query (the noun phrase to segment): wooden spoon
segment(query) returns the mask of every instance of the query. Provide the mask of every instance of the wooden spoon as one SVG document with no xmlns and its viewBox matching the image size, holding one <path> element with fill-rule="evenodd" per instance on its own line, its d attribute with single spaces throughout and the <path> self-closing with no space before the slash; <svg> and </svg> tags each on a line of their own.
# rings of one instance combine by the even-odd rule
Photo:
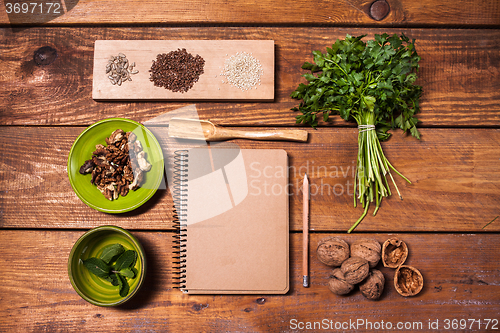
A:
<svg viewBox="0 0 500 333">
<path fill-rule="evenodd" d="M 172 118 L 169 123 L 169 137 L 197 140 L 214 141 L 220 141 L 239 138 L 258 140 L 286 140 L 303 142 L 307 142 L 308 132 L 304 130 L 291 130 L 277 129 L 257 130 L 253 131 L 229 129 L 216 125 L 209 121 L 191 119 L 177 118 Z"/>
</svg>

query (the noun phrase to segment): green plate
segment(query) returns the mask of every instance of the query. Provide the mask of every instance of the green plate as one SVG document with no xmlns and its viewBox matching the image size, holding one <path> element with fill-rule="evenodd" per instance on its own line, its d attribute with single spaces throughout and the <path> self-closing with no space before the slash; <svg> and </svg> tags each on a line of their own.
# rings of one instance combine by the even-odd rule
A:
<svg viewBox="0 0 500 333">
<path fill-rule="evenodd" d="M 85 129 L 78 137 L 71 148 L 68 159 L 68 174 L 71 185 L 77 196 L 87 205 L 97 210 L 108 213 L 123 213 L 137 208 L 143 204 L 152 197 L 163 180 L 164 168 L 164 163 L 162 150 L 158 142 L 151 132 L 141 124 L 128 119 L 118 118 L 110 118 L 98 122 Z M 78 172 L 85 161 L 91 158 L 97 144 L 101 144 L 106 145 L 105 138 L 109 137 L 115 129 L 121 129 L 126 132 L 132 131 L 141 143 L 147 155 L 147 160 L 152 166 L 151 170 L 145 173 L 145 178 L 140 187 L 135 191 L 131 191 L 124 197 L 120 196 L 118 199 L 111 201 L 105 198 L 95 185 L 91 184 L 91 174 L 83 175 Z"/>
<path fill-rule="evenodd" d="M 146 263 L 144 251 L 141 245 L 135 237 L 127 231 L 119 227 L 113 226 L 101 226 L 88 231 L 77 240 L 70 253 L 68 261 L 68 274 L 72 285 L 76 292 L 84 299 L 92 304 L 100 306 L 114 306 L 119 305 L 127 301 L 137 293 L 144 281 L 146 269 Z M 139 274 L 133 279 L 128 279 L 130 290 L 128 295 L 124 297 L 119 296 L 119 288 L 89 272 L 87 268 L 83 265 L 83 260 L 93 257 L 99 257 L 104 246 L 119 243 L 127 250 L 133 250 L 137 252 L 138 258 L 135 267 Z"/>
</svg>

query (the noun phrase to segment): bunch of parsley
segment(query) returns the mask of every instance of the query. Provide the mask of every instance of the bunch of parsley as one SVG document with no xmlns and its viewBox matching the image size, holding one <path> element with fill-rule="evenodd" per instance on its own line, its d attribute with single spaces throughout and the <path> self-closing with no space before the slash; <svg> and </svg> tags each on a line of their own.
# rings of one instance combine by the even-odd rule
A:
<svg viewBox="0 0 500 333">
<path fill-rule="evenodd" d="M 356 120 L 359 129 L 358 140 L 358 152 L 356 170 L 354 206 L 356 206 L 357 198 L 364 208 L 363 214 L 349 230 L 350 233 L 367 214 L 370 202 L 376 201 L 375 215 L 379 208 L 382 198 L 392 195 L 386 176 L 389 175 L 401 199 L 402 198 L 391 174 L 391 169 L 411 184 L 411 182 L 394 168 L 384 156 L 380 142 L 391 137 L 387 130 L 399 128 L 405 132 L 409 130 L 412 136 L 421 139 L 416 125 L 418 121 L 415 115 L 419 110 L 419 100 L 422 90 L 421 86 L 415 85 L 420 58 L 415 49 L 415 40 L 410 41 L 404 34 L 391 36 L 382 34 L 367 42 L 361 41 L 366 35 L 355 37 L 347 35 L 345 40 L 337 40 L 327 52 L 313 51 L 314 63 L 305 62 L 302 68 L 311 72 L 303 75 L 308 84 L 301 83 L 290 97 L 302 100 L 299 106 L 291 109 L 302 113 L 296 117 L 297 123 L 304 123 L 316 127 L 320 119 L 326 122 L 331 115 L 338 115 L 346 121 Z"/>
</svg>

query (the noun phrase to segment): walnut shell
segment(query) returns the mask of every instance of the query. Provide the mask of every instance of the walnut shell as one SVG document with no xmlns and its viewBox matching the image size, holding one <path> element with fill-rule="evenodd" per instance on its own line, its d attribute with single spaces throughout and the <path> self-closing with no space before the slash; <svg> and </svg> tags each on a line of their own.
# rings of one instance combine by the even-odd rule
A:
<svg viewBox="0 0 500 333">
<path fill-rule="evenodd" d="M 346 281 L 349 283 L 354 285 L 359 283 L 367 277 L 369 273 L 369 264 L 367 260 L 359 257 L 351 257 L 344 261 L 341 266 L 341 270 L 344 275 Z"/>
<path fill-rule="evenodd" d="M 343 240 L 336 237 L 327 237 L 322 239 L 318 242 L 317 251 L 317 256 L 320 261 L 326 265 L 336 267 L 340 266 L 345 260 L 349 258 L 349 245 Z"/>
<path fill-rule="evenodd" d="M 423 286 L 423 278 L 420 272 L 415 268 L 411 266 L 403 265 L 398 267 L 395 273 L 394 278 L 394 282 L 395 288 L 400 295 L 405 296 L 414 296 L 418 294 L 422 290 Z"/>
<path fill-rule="evenodd" d="M 370 268 L 376 267 L 381 258 L 381 246 L 378 241 L 373 239 L 364 238 L 356 241 L 352 243 L 350 248 L 351 252 L 351 256 L 355 256 L 360 257 L 366 259 L 369 263 Z"/>
<path fill-rule="evenodd" d="M 368 276 L 359 286 L 361 293 L 368 299 L 375 300 L 379 299 L 384 289 L 385 280 L 384 276 L 381 271 L 374 269 L 370 271 Z"/>
<path fill-rule="evenodd" d="M 340 268 L 337 268 L 333 269 L 332 274 L 328 283 L 329 290 L 333 292 L 334 294 L 339 295 L 343 295 L 347 294 L 354 289 L 354 285 L 351 284 L 346 281 L 344 275 L 341 270 Z"/>
<path fill-rule="evenodd" d="M 403 265 L 408 255 L 408 248 L 405 242 L 396 238 L 391 238 L 384 242 L 382 249 L 382 260 L 384 267 L 395 268 L 399 266 Z"/>
</svg>

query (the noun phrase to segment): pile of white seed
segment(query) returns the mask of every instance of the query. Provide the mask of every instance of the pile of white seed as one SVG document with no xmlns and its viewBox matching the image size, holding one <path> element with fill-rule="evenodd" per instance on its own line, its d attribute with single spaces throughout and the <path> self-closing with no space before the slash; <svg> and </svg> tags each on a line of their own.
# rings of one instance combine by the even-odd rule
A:
<svg viewBox="0 0 500 333">
<path fill-rule="evenodd" d="M 121 86 L 122 83 L 126 81 L 132 81 L 131 74 L 136 74 L 140 71 L 134 70 L 135 62 L 131 63 L 130 64 L 125 54 L 119 52 L 118 56 L 112 56 L 108 61 L 106 68 L 106 73 L 108 76 L 108 78 L 113 85 Z"/>
<path fill-rule="evenodd" d="M 260 78 L 263 72 L 260 61 L 247 52 L 239 52 L 225 60 L 223 71 L 220 75 L 225 77 L 225 83 L 228 83 L 244 91 L 251 89 L 260 84 Z"/>
</svg>

